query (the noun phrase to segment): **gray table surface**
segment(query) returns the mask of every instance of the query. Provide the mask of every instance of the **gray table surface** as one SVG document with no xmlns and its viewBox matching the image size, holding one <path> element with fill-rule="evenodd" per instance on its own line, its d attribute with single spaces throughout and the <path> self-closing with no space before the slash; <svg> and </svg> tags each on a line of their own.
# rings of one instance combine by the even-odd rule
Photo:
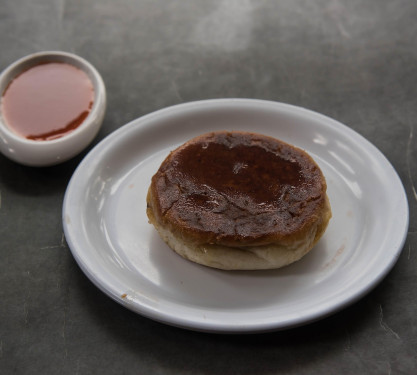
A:
<svg viewBox="0 0 417 375">
<path fill-rule="evenodd" d="M 0 4 L 0 70 L 17 59 L 32 52 L 57 49 L 77 53 L 92 62 L 102 74 L 108 90 L 108 108 L 102 129 L 90 148 L 106 136 L 131 120 L 166 106 L 202 99 L 232 97 L 267 99 L 302 106 L 335 118 L 364 136 L 382 151 L 398 172 L 407 193 L 410 207 L 410 225 L 406 243 L 395 267 L 375 289 L 355 304 L 332 316 L 310 325 L 280 332 L 250 335 L 218 335 L 193 332 L 164 325 L 135 314 L 114 302 L 95 287 L 77 266 L 63 237 L 61 218 L 62 201 L 69 179 L 86 152 L 59 166 L 47 168 L 30 168 L 13 163 L 0 154 L 0 374 L 345 374 L 417 374 L 417 124 L 417 4 L 415 0 L 305 0 L 301 1 L 235 0 L 119 0 L 55 0 L 2 0 Z"/>
</svg>

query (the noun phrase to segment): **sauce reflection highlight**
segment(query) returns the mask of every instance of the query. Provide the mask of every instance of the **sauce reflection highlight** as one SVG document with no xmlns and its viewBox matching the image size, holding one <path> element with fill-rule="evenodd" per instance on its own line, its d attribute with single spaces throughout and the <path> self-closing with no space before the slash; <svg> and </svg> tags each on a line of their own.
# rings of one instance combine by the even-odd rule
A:
<svg viewBox="0 0 417 375">
<path fill-rule="evenodd" d="M 72 132 L 82 124 L 92 109 L 94 98 L 94 90 L 92 82 L 84 71 L 70 64 L 59 62 L 45 62 L 34 66 L 24 71 L 12 80 L 3 93 L 1 103 L 1 113 L 6 124 L 14 133 L 24 138 L 37 141 L 44 141 L 56 139 Z"/>
</svg>

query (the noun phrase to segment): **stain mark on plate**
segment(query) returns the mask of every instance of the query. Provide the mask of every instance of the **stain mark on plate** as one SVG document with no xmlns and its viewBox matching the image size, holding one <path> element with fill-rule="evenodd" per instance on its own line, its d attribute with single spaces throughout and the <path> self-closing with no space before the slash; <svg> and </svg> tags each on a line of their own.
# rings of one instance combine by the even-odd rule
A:
<svg viewBox="0 0 417 375">
<path fill-rule="evenodd" d="M 344 251 L 346 246 L 345 243 L 343 243 L 336 252 L 330 261 L 327 262 L 322 268 L 323 271 L 334 265 L 337 261 L 339 257 L 343 254 Z"/>
</svg>

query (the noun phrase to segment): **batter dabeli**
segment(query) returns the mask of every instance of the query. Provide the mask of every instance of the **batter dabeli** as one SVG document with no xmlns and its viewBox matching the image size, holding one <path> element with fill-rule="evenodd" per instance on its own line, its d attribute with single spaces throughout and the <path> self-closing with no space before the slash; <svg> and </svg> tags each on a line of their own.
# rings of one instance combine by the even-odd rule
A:
<svg viewBox="0 0 417 375">
<path fill-rule="evenodd" d="M 323 234 L 331 217 L 331 210 L 326 191 L 326 181 L 319 167 L 307 153 L 293 146 L 273 138 L 258 134 L 242 132 L 215 132 L 195 137 L 169 154 L 152 179 L 147 198 L 147 213 L 149 220 L 155 227 L 164 241 L 181 256 L 200 264 L 221 269 L 258 269 L 279 268 L 300 259 L 314 246 Z"/>
<path fill-rule="evenodd" d="M 3 94 L 1 105 L 1 112 L 8 127 L 15 133 L 24 138 L 39 141 L 52 140 L 63 136 L 71 132 L 81 125 L 91 110 L 94 98 L 94 91 L 92 82 L 84 71 L 70 64 L 57 62 L 49 62 L 39 64 L 30 68 L 19 75 L 10 83 Z"/>
</svg>

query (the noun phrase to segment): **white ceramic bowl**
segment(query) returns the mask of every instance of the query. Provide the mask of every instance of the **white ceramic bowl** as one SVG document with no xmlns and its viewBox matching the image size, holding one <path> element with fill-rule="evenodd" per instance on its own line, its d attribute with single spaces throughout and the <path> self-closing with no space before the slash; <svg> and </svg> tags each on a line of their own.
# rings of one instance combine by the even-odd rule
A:
<svg viewBox="0 0 417 375">
<path fill-rule="evenodd" d="M 19 74 L 23 71 L 42 62 L 62 62 L 71 64 L 83 70 L 88 76 L 93 84 L 95 94 L 93 106 L 89 114 L 80 126 L 72 132 L 57 139 L 44 141 L 36 141 L 24 138 L 14 133 L 6 124 L 0 111 L 0 152 L 10 159 L 24 165 L 33 166 L 48 166 L 61 163 L 75 156 L 88 146 L 97 134 L 102 124 L 106 108 L 106 92 L 104 83 L 102 78 L 96 69 L 86 60 L 76 55 L 70 53 L 58 51 L 46 51 L 29 55 L 18 60 L 6 68 L 0 75 L 0 95 L 2 95 L 8 84 Z"/>
</svg>

